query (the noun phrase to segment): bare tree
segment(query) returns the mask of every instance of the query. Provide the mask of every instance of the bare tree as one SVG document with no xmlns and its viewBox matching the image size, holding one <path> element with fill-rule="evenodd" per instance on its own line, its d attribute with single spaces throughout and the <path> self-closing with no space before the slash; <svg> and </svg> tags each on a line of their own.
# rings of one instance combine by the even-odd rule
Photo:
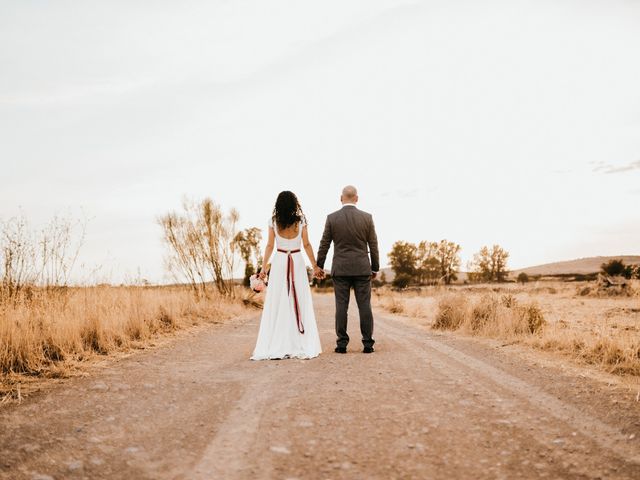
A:
<svg viewBox="0 0 640 480">
<path fill-rule="evenodd" d="M 235 263 L 235 254 L 233 246 L 239 214 L 234 208 L 225 216 L 220 208 L 208 197 L 198 203 L 184 199 L 182 213 L 171 212 L 159 218 L 158 223 L 162 227 L 165 242 L 169 248 L 167 266 L 178 280 L 182 279 L 187 281 L 198 296 L 207 294 L 207 283 L 212 282 L 220 294 L 230 296 L 234 294 L 232 280 Z"/>
<path fill-rule="evenodd" d="M 84 241 L 87 222 L 74 220 L 70 217 L 55 216 L 44 228 L 37 232 L 32 230 L 25 216 L 21 214 L 6 221 L 0 221 L 0 273 L 1 277 L 0 290 L 0 300 L 17 299 L 27 287 L 58 288 L 68 286 L 73 269 Z M 80 234 L 76 233 L 79 228 Z"/>
<path fill-rule="evenodd" d="M 76 262 L 86 234 L 86 221 L 78 221 L 68 217 L 55 216 L 41 232 L 38 242 L 38 253 L 40 262 L 39 277 L 38 283 L 46 287 L 65 287 L 69 285 L 70 275 Z M 76 229 L 80 229 L 80 234 L 76 235 Z"/>
<path fill-rule="evenodd" d="M 37 276 L 35 265 L 35 252 L 33 236 L 29 229 L 27 221 L 23 215 L 1 223 L 0 252 L 2 256 L 2 276 L 1 295 L 2 299 L 15 299 L 27 285 L 35 284 Z"/>
<path fill-rule="evenodd" d="M 158 222 L 161 226 L 163 230 L 163 238 L 169 249 L 169 253 L 166 259 L 166 264 L 167 268 L 174 276 L 178 280 L 185 280 L 193 288 L 195 295 L 205 294 L 206 286 L 204 282 L 203 269 L 199 263 L 199 258 L 194 254 L 195 250 L 192 244 L 193 235 L 190 234 L 189 221 L 188 217 L 172 212 L 159 218 Z"/>
</svg>

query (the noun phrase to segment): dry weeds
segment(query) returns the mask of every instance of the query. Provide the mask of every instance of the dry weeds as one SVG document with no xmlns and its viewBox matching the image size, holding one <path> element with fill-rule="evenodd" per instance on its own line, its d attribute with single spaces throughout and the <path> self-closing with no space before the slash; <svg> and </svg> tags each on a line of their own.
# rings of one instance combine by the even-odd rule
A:
<svg viewBox="0 0 640 480">
<path fill-rule="evenodd" d="M 245 310 L 240 299 L 234 300 L 217 295 L 211 295 L 205 299 L 197 300 L 186 287 L 116 287 L 102 286 L 53 290 L 39 289 L 14 301 L 0 305 L 0 392 L 11 390 L 14 396 L 20 394 L 15 390 L 16 375 L 56 377 L 67 375 L 78 363 L 96 356 L 145 346 L 152 339 L 172 331 L 200 323 L 215 323 L 240 314 Z"/>
<path fill-rule="evenodd" d="M 556 282 L 546 285 L 541 282 L 524 286 L 514 284 L 459 286 L 446 289 L 429 287 L 419 292 L 397 293 L 384 289 L 378 291 L 376 303 L 386 310 L 413 318 L 435 329 L 454 330 L 467 334 L 502 339 L 531 346 L 535 348 L 560 354 L 586 364 L 593 365 L 615 374 L 640 376 L 640 289 L 637 282 L 630 286 L 631 295 L 619 296 L 600 295 L 592 296 L 584 293 L 594 289 L 594 285 L 585 283 L 579 285 Z"/>
</svg>

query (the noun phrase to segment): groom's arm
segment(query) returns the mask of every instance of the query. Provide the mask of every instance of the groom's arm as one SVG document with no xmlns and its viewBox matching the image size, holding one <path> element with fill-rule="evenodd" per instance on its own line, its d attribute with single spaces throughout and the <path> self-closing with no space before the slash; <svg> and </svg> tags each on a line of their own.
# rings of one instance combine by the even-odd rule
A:
<svg viewBox="0 0 640 480">
<path fill-rule="evenodd" d="M 379 261 L 379 255 L 377 235 L 375 230 L 375 226 L 372 217 L 370 217 L 370 225 L 368 237 L 367 241 L 368 243 L 371 261 L 371 266 L 372 272 L 378 272 L 380 268 Z"/>
<path fill-rule="evenodd" d="M 332 235 L 331 226 L 328 216 L 327 218 L 324 230 L 319 246 L 318 251 L 317 264 L 320 268 L 324 269 L 325 260 L 332 240 Z"/>
</svg>

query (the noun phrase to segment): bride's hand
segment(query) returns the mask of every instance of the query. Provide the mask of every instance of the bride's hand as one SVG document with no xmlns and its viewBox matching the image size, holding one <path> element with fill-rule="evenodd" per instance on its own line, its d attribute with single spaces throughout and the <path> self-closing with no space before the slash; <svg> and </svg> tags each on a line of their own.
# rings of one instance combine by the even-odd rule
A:
<svg viewBox="0 0 640 480">
<path fill-rule="evenodd" d="M 313 269 L 314 271 L 314 277 L 320 280 L 324 278 L 324 271 L 319 266 L 315 265 Z"/>
</svg>

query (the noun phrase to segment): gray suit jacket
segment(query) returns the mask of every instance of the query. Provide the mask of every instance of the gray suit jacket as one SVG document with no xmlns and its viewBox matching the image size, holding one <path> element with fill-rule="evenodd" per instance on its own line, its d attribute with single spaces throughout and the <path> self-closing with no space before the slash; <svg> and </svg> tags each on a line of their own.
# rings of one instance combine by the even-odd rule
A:
<svg viewBox="0 0 640 480">
<path fill-rule="evenodd" d="M 331 272 L 331 276 L 360 276 L 371 275 L 372 271 L 379 271 L 379 257 L 377 237 L 372 215 L 360 210 L 354 206 L 346 205 L 339 210 L 328 215 L 318 251 L 317 265 L 323 268 L 331 242 L 334 242 L 334 252 Z"/>
</svg>

